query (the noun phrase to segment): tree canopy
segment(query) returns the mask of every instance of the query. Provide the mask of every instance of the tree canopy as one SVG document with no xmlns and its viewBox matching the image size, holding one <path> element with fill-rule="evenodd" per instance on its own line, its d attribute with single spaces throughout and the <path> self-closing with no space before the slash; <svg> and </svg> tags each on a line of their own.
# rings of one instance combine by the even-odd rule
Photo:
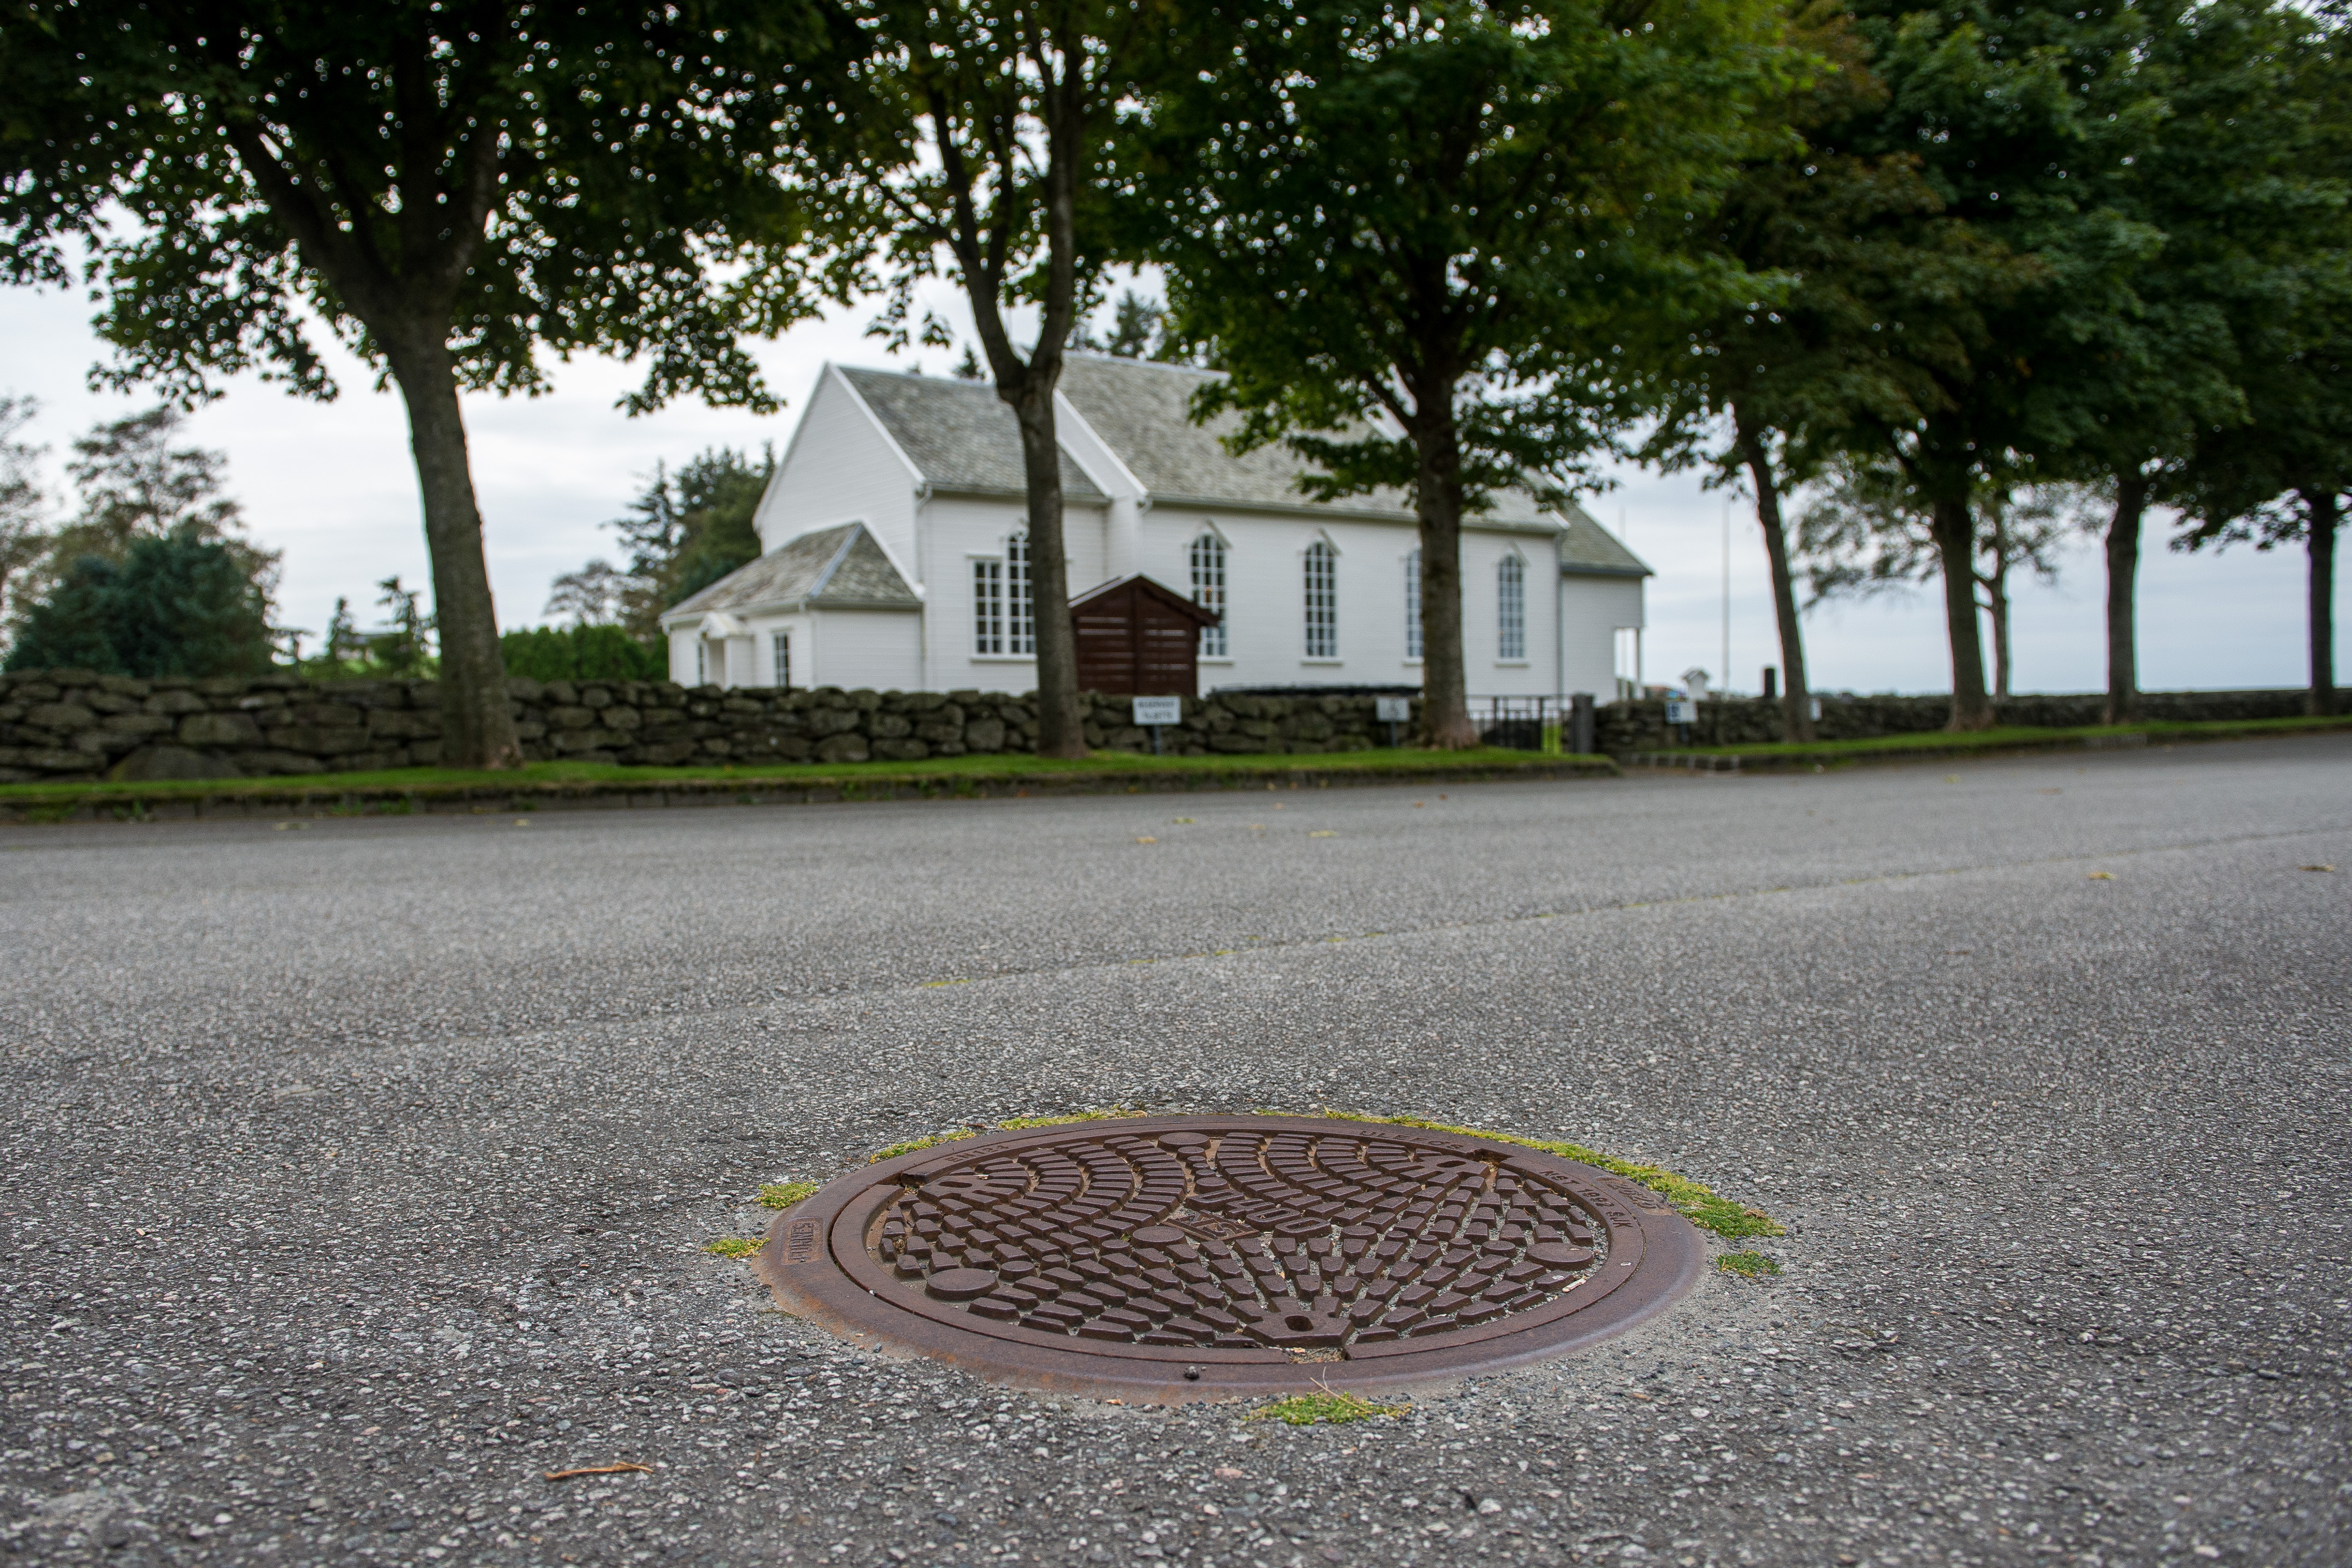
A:
<svg viewBox="0 0 2352 1568">
<path fill-rule="evenodd" d="M 803 199 L 806 151 L 839 122 L 828 87 L 838 66 L 837 13 L 812 5 L 690 0 L 638 8 L 569 4 L 453 8 L 427 0 L 342 7 L 210 0 L 28 0 L 0 17 L 0 277 L 67 285 L 85 244 L 101 332 L 117 351 L 106 380 L 157 383 L 187 402 L 212 395 L 222 374 L 252 370 L 305 396 L 334 395 L 313 322 L 399 386 L 410 414 L 442 641 L 445 758 L 461 767 L 517 763 L 458 399 L 460 391 L 534 392 L 546 384 L 548 359 L 587 350 L 641 358 L 647 374 L 627 405 L 643 410 L 681 393 L 770 406 L 740 333 L 772 333 L 815 310 Z"/>
<path fill-rule="evenodd" d="M 1907 151 L 1856 152 L 1837 138 L 1855 118 L 1882 110 L 1888 96 L 1843 6 L 1807 3 L 1791 14 L 1791 38 L 1821 62 L 1815 72 L 1759 110 L 1762 130 L 1710 221 L 1698 226 L 1694 243 L 1754 275 L 1759 287 L 1695 320 L 1686 343 L 1671 344 L 1665 374 L 1671 391 L 1643 455 L 1669 470 L 1699 466 L 1710 483 L 1751 492 L 1766 549 L 1781 659 L 1785 723 L 1790 739 L 1811 739 L 1810 687 L 1784 504 L 1789 492 L 1819 478 L 1856 421 L 1911 424 L 1940 402 L 1928 367 L 1960 368 L 1985 340 L 1984 310 L 2032 276 L 2032 266 L 1945 214 L 1941 199 Z"/>
<path fill-rule="evenodd" d="M 1041 755 L 1078 756 L 1086 751 L 1078 703 L 1055 393 L 1074 330 L 1097 301 L 1103 270 L 1120 255 L 1109 216 L 1119 105 L 1139 90 L 1158 30 L 1171 21 L 1163 0 L 1116 5 L 1095 0 L 971 0 L 947 6 L 919 0 L 850 0 L 849 11 L 869 51 L 853 100 L 860 152 L 838 168 L 830 184 L 842 233 L 873 248 L 889 304 L 875 331 L 893 344 L 953 345 L 947 324 L 916 310 L 915 291 L 927 279 L 944 277 L 960 287 L 971 310 L 984 371 L 1016 420 L 1023 454 Z M 1034 310 L 1034 335 L 1025 347 L 1015 341 L 1015 310 Z"/>
<path fill-rule="evenodd" d="M 660 637 L 659 617 L 665 610 L 760 556 L 761 545 L 753 519 L 775 468 L 772 447 L 755 459 L 739 448 L 709 447 L 674 469 L 662 464 L 623 517 L 609 523 L 629 552 L 625 565 L 617 569 L 600 559 L 556 578 L 546 615 L 566 616 L 581 625 L 615 624 L 648 644 Z"/>
<path fill-rule="evenodd" d="M 1391 488 L 1411 496 L 1420 519 L 1425 738 L 1446 746 L 1475 743 L 1468 719 L 1460 605 L 1460 521 L 1512 484 L 1559 490 L 1591 481 L 1595 462 L 1653 398 L 1651 343 L 1685 313 L 1748 289 L 1736 265 L 1691 250 L 1685 236 L 1746 146 L 1751 110 L 1801 67 L 1778 43 L 1772 10 L 1751 0 L 1705 0 L 1664 11 L 1631 0 L 1399 5 L 1378 0 L 1212 0 L 1192 15 L 1177 65 L 1142 110 L 1133 175 L 1150 254 L 1168 267 L 1177 330 L 1231 374 L 1204 392 L 1202 407 L 1241 410 L 1243 446 L 1280 441 L 1318 467 L 1306 488 L 1324 499 Z"/>
<path fill-rule="evenodd" d="M 9 651 L 7 668 L 79 668 L 141 678 L 257 675 L 272 668 L 274 650 L 267 595 L 229 544 L 206 537 L 194 524 L 182 523 L 163 535 L 131 538 L 119 561 L 90 554 L 73 560 L 46 596 L 26 610 Z"/>
</svg>

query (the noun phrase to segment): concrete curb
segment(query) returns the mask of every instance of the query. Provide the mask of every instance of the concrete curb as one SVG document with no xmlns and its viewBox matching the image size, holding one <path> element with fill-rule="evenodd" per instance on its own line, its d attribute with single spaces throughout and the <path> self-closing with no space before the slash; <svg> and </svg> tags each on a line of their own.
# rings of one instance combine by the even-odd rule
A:
<svg viewBox="0 0 2352 1568">
<path fill-rule="evenodd" d="M 1812 771 L 1873 763 L 1969 759 L 2062 752 L 2146 749 L 2151 742 L 2165 745 L 2279 739 L 2341 732 L 2336 727 L 2212 735 L 2189 733 L 2156 735 L 2136 731 L 2106 735 L 2057 737 L 2043 741 L 2025 740 L 1991 746 L 1919 745 L 1857 752 L 1826 752 L 1747 755 L 1689 752 L 1638 752 L 1618 759 L 1625 766 L 1717 773 L 1760 773 Z"/>
</svg>

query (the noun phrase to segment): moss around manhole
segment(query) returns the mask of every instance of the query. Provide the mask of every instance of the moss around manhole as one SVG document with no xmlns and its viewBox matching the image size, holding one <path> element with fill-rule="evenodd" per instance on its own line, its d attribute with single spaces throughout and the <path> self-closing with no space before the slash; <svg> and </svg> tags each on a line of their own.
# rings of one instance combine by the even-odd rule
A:
<svg viewBox="0 0 2352 1568">
<path fill-rule="evenodd" d="M 1165 1399 L 1390 1385 L 1488 1370 L 1560 1353 L 1620 1331 L 1672 1303 L 1698 1281 L 1706 1250 L 1692 1226 L 1646 1186 L 1541 1151 L 1447 1131 L 1323 1119 L 1213 1116 L 1138 1118 L 1008 1131 L 905 1153 L 835 1182 L 776 1220 L 757 1265 L 789 1310 L 856 1337 L 953 1362 L 983 1375 L 1034 1386 Z"/>
</svg>

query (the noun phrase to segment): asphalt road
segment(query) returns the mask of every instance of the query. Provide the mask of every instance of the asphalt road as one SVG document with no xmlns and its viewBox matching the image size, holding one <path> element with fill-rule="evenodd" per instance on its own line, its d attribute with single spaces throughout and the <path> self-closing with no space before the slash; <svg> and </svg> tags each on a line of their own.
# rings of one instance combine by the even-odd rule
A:
<svg viewBox="0 0 2352 1568">
<path fill-rule="evenodd" d="M 0 830 L 0 1562 L 139 1563 L 1186 1563 L 1191 1568 L 1625 1561 L 1694 1563 L 2341 1563 L 2352 1531 L 2347 1448 L 2352 738 L 2317 739 L 1832 774 L 692 811 Z M 853 1350 L 788 1317 L 710 1239 L 758 1232 L 757 1183 L 839 1174 L 881 1144 L 958 1123 L 1119 1101 L 1178 1110 L 1349 1107 L 1567 1138 L 1665 1164 L 1785 1219 L 1773 1279 L 1717 1273 L 1670 1316 L 1576 1358 L 1416 1395 L 1402 1417 L 1293 1429 L 1232 1405 L 1151 1408 L 1029 1395 Z M 652 1468 L 550 1483 L 543 1471 L 627 1462 Z"/>
</svg>

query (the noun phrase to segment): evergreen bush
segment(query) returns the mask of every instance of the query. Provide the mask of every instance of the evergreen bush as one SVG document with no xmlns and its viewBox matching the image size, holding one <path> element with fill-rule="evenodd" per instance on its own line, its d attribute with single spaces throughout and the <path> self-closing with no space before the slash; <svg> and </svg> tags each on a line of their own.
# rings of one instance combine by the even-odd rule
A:
<svg viewBox="0 0 2352 1568">
<path fill-rule="evenodd" d="M 618 626 L 584 626 L 567 628 L 543 627 L 506 632 L 499 639 L 507 673 L 542 681 L 590 679 L 667 679 L 667 654 L 661 645 L 638 641 Z"/>
</svg>

